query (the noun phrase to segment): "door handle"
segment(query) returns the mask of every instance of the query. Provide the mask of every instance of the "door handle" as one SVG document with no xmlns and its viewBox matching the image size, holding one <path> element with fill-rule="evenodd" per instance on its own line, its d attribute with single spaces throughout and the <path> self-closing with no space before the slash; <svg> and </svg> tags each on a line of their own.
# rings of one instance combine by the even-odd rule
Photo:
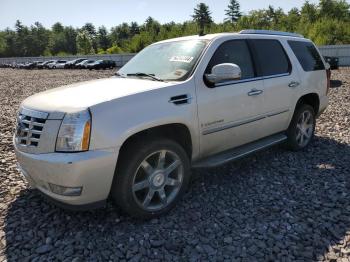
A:
<svg viewBox="0 0 350 262">
<path fill-rule="evenodd" d="M 252 89 L 249 93 L 248 91 L 248 96 L 254 96 L 259 95 L 263 93 L 263 90 Z"/>
<path fill-rule="evenodd" d="M 288 86 L 292 88 L 299 86 L 300 83 L 296 81 L 293 81 L 289 83 Z"/>
</svg>

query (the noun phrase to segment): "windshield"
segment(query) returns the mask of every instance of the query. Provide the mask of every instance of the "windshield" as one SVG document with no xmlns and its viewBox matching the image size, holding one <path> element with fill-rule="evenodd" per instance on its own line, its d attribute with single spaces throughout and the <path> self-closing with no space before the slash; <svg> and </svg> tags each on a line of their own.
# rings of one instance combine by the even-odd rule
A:
<svg viewBox="0 0 350 262">
<path fill-rule="evenodd" d="M 185 40 L 183 41 L 178 41 L 156 44 L 149 46 L 143 50 L 132 59 L 123 67 L 118 72 L 118 74 L 124 76 L 128 76 L 148 77 L 144 74 L 152 75 L 159 79 L 167 81 L 182 81 L 188 78 L 190 74 L 201 54 L 207 44 L 207 41 L 199 40 Z"/>
</svg>

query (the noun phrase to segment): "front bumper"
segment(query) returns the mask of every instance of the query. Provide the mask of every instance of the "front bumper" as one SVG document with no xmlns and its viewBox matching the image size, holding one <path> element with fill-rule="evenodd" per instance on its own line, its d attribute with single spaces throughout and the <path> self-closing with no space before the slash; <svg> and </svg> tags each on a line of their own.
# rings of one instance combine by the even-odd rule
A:
<svg viewBox="0 0 350 262">
<path fill-rule="evenodd" d="M 51 199 L 66 206 L 74 207 L 94 205 L 105 201 L 109 194 L 112 183 L 118 156 L 118 149 L 113 149 L 99 150 L 75 153 L 59 153 L 37 154 L 32 154 L 21 152 L 15 145 L 15 151 L 19 165 L 19 167 L 29 183 L 31 187 L 36 188 Z M 82 187 L 81 195 L 77 196 L 66 196 L 53 193 L 50 188 L 49 183 L 66 187 Z"/>
</svg>

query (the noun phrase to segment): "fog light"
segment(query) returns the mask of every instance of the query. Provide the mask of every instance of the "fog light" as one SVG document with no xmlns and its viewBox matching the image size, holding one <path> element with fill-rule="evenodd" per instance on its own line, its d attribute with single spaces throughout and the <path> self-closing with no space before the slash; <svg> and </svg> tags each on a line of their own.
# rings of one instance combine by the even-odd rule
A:
<svg viewBox="0 0 350 262">
<path fill-rule="evenodd" d="M 53 184 L 49 183 L 50 188 L 53 193 L 65 196 L 77 196 L 81 195 L 82 189 L 82 187 L 66 187 Z"/>
</svg>

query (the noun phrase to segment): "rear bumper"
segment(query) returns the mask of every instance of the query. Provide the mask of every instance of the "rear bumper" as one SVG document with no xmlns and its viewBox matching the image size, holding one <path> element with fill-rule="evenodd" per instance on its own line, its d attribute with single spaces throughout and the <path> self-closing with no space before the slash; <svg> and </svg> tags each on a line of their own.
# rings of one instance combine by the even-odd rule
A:
<svg viewBox="0 0 350 262">
<path fill-rule="evenodd" d="M 93 207 L 99 205 L 103 205 L 103 203 L 108 197 L 112 183 L 118 155 L 118 151 L 114 149 L 90 151 L 78 153 L 59 153 L 37 154 L 30 154 L 19 151 L 15 145 L 15 151 L 21 172 L 25 176 L 31 187 L 36 188 L 55 202 L 69 209 L 86 209 L 89 205 Z M 72 188 L 77 187 L 83 188 L 79 196 L 69 196 L 57 194 L 51 191 L 50 183 L 51 184 Z"/>
</svg>

